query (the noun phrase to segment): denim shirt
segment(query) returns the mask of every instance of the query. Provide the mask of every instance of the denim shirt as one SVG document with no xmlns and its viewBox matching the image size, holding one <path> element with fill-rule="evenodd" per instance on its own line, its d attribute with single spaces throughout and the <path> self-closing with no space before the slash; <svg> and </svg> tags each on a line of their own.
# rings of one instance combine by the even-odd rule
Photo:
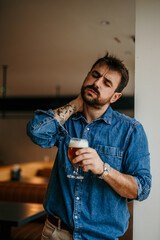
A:
<svg viewBox="0 0 160 240">
<path fill-rule="evenodd" d="M 142 125 L 136 120 L 114 111 L 109 107 L 104 115 L 88 124 L 84 116 L 79 112 L 70 117 L 63 126 L 54 118 L 54 114 L 52 110 L 47 111 L 37 110 L 34 118 L 27 124 L 27 132 L 33 142 L 45 148 L 50 148 L 57 145 L 58 150 L 44 202 L 44 207 L 47 212 L 52 215 L 58 216 L 69 226 L 73 229 L 73 236 L 75 240 L 89 240 L 102 239 L 115 240 L 124 234 L 128 227 L 129 213 L 127 206 L 127 199 L 121 196 L 117 193 L 102 179 L 90 171 L 84 173 L 84 179 L 80 180 L 70 179 L 66 176 L 73 171 L 73 167 L 67 156 L 67 151 L 69 143 L 71 137 L 83 138 L 88 139 L 90 147 L 95 149 L 103 161 L 108 163 L 113 168 L 124 174 L 132 175 L 136 179 L 138 191 L 138 195 L 137 200 L 141 201 L 147 198 L 150 192 L 151 185 L 150 162 L 147 139 Z"/>
</svg>

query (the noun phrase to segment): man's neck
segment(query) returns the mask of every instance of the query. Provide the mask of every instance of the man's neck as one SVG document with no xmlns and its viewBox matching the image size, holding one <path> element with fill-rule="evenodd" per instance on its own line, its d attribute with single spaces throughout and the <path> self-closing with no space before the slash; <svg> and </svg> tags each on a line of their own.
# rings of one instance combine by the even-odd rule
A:
<svg viewBox="0 0 160 240">
<path fill-rule="evenodd" d="M 109 104 L 101 107 L 102 108 L 96 108 L 89 106 L 85 104 L 84 105 L 84 111 L 83 111 L 87 121 L 89 123 L 96 119 L 100 117 L 105 113 L 109 106 Z"/>
</svg>

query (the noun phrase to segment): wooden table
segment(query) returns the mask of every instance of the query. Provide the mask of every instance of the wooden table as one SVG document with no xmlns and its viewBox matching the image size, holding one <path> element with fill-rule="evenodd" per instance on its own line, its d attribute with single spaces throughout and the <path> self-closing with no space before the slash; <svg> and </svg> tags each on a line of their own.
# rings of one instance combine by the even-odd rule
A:
<svg viewBox="0 0 160 240">
<path fill-rule="evenodd" d="M 20 226 L 31 221 L 36 219 L 44 215 L 45 213 L 45 211 L 42 204 L 31 203 L 27 203 L 9 202 L 0 202 L 0 218 L 1 232 L 0 239 L 2 239 L 9 240 L 11 235 L 11 227 L 14 226 Z"/>
</svg>

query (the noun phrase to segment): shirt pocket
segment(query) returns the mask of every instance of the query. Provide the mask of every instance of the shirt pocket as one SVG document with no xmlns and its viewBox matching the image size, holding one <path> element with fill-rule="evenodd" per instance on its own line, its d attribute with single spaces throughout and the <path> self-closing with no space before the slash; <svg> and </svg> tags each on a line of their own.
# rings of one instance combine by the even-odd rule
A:
<svg viewBox="0 0 160 240">
<path fill-rule="evenodd" d="M 95 145 L 94 147 L 98 154 L 102 160 L 103 162 L 107 163 L 112 167 L 117 170 L 120 171 L 122 167 L 122 161 L 123 151 L 121 151 L 121 149 L 117 147 L 108 146 L 100 145 Z"/>
</svg>

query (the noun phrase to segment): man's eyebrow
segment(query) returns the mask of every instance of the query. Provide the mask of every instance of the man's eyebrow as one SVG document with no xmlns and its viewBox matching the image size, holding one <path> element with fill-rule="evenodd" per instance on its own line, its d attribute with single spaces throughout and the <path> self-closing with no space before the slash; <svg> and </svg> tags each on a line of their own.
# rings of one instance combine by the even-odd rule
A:
<svg viewBox="0 0 160 240">
<path fill-rule="evenodd" d="M 96 70 L 93 70 L 92 73 L 96 73 L 99 77 L 103 76 Z"/>
</svg>

